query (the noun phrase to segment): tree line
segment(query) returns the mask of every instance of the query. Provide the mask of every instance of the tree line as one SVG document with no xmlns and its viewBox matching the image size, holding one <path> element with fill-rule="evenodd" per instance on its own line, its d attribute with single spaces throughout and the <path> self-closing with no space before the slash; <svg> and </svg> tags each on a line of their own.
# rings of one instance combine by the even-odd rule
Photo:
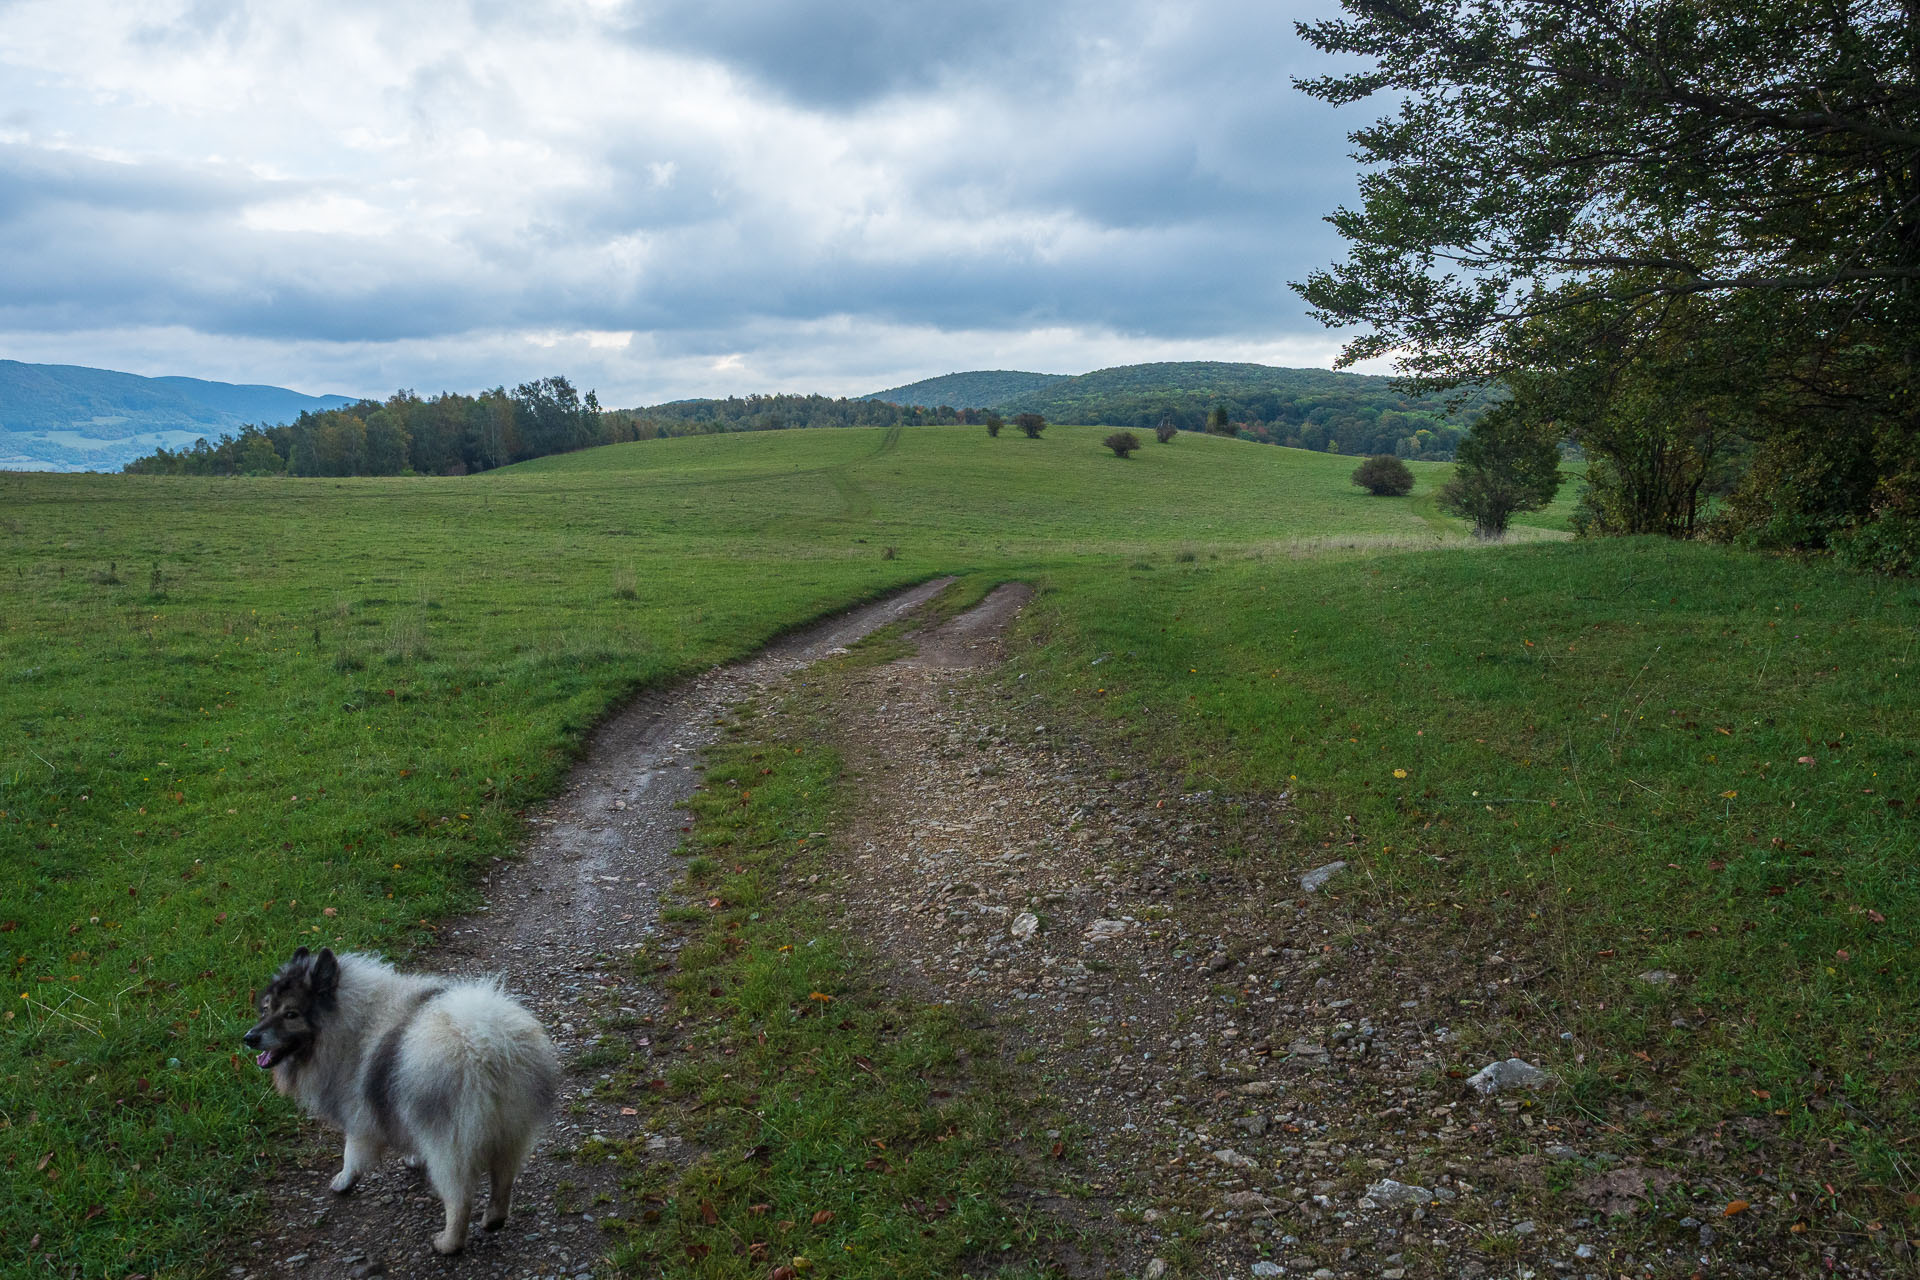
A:
<svg viewBox="0 0 1920 1280">
<path fill-rule="evenodd" d="M 1503 385 L 1511 394 L 1461 444 L 1461 499 L 1483 529 L 1498 530 L 1513 507 L 1551 496 L 1558 449 L 1571 443 L 1588 461 L 1578 523 L 1585 532 L 1709 536 L 1767 549 L 1834 552 L 1844 563 L 1899 572 L 1920 570 L 1920 21 L 1911 0 L 1756 0 L 1721 6 L 1605 0 L 1342 0 L 1343 17 L 1298 28 L 1319 49 L 1364 60 L 1359 70 L 1297 82 L 1308 93 L 1338 106 L 1384 96 L 1389 113 L 1350 135 L 1368 172 L 1360 203 L 1330 218 L 1352 247 L 1347 258 L 1296 286 L 1328 324 L 1361 326 L 1343 361 L 1393 354 L 1418 386 Z"/>
<path fill-rule="evenodd" d="M 446 392 L 427 399 L 402 389 L 384 402 L 369 399 L 338 409 L 302 412 L 291 424 L 263 427 L 249 424 L 212 442 L 202 439 L 179 451 L 162 449 L 127 464 L 122 470 L 133 474 L 348 476 L 416 474 L 459 475 L 635 436 L 619 434 L 623 424 L 610 424 L 591 390 L 583 399 L 568 379 L 556 375 L 522 384 L 509 393 L 503 386 L 474 396 Z"/>
<path fill-rule="evenodd" d="M 124 465 L 125 473 L 171 475 L 291 475 L 295 476 L 464 475 L 543 456 L 610 444 L 696 434 L 825 427 L 981 423 L 985 411 L 908 407 L 819 396 L 781 395 L 678 402 L 644 409 L 604 410 L 590 389 L 583 398 L 567 378 L 553 375 L 506 390 L 503 386 L 474 396 L 448 392 L 425 399 L 404 389 L 383 402 L 369 399 L 338 409 L 302 413 L 292 424 L 262 427 L 249 424 L 212 442 L 204 438 L 181 450 L 162 449 Z"/>
<path fill-rule="evenodd" d="M 1205 361 L 1122 366 L 1049 382 L 996 406 L 1004 412 L 1038 411 L 1053 420 L 1154 431 L 1164 422 L 1189 431 L 1216 429 L 1210 420 L 1222 412 L 1241 438 L 1317 451 L 1364 455 L 1385 453 L 1426 460 L 1448 460 L 1472 423 L 1504 394 L 1493 386 L 1462 385 L 1443 394 L 1425 394 L 1383 378 L 1320 370 Z"/>
<path fill-rule="evenodd" d="M 1405 458 L 1442 461 L 1451 458 L 1478 406 L 1468 409 L 1464 419 L 1450 421 L 1444 410 L 1392 406 L 1405 401 L 1369 390 L 1293 396 L 1281 393 L 1227 396 L 1169 393 L 1120 394 L 1077 397 L 1067 408 L 1045 399 L 1048 415 L 1056 420 L 1149 431 L 1169 422 L 1176 430 L 1218 432 L 1211 419 L 1223 413 L 1236 435 L 1253 441 L 1322 452 L 1360 455 L 1386 453 Z"/>
</svg>

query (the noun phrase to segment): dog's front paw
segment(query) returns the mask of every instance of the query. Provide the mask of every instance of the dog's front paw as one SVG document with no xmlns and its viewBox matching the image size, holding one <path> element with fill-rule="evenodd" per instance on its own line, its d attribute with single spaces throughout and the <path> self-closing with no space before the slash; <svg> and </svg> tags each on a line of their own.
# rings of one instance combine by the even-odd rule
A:
<svg viewBox="0 0 1920 1280">
<path fill-rule="evenodd" d="M 490 1232 L 498 1231 L 505 1226 L 508 1219 L 507 1214 L 503 1212 L 496 1217 L 491 1214 L 483 1221 L 483 1229 Z"/>
<path fill-rule="evenodd" d="M 451 1255 L 460 1252 L 464 1243 L 463 1239 L 455 1236 L 451 1231 L 444 1231 L 434 1237 L 432 1241 L 432 1246 L 435 1252 L 441 1255 Z"/>
<path fill-rule="evenodd" d="M 336 1193 L 345 1194 L 353 1190 L 358 1180 L 358 1174 L 344 1169 L 329 1182 L 330 1189 Z"/>
</svg>

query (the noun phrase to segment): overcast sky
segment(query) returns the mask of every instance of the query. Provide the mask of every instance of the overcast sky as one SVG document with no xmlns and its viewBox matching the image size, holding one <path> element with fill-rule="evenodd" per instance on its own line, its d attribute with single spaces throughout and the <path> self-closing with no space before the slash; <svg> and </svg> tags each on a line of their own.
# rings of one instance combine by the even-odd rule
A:
<svg viewBox="0 0 1920 1280">
<path fill-rule="evenodd" d="M 1067 373 L 1155 358 L 1329 365 L 1340 342 L 1308 318 L 1286 283 L 1340 255 L 1324 215 L 1354 195 L 1346 132 L 1366 122 L 1366 106 L 1335 112 L 1293 90 L 1291 76 L 1324 68 L 1291 23 L 1332 11 L 1332 3 L 910 0 L 330 0 L 325 5 L 236 0 L 0 0 L 0 356 L 360 394 L 476 389 L 559 371 L 618 406 L 700 395 L 800 389 L 852 395 L 954 370 L 1007 367 Z"/>
</svg>

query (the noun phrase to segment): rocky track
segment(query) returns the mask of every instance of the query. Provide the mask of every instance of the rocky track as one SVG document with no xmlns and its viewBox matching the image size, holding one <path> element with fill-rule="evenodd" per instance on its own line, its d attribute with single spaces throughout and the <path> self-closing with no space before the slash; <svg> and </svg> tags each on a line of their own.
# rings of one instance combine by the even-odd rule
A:
<svg viewBox="0 0 1920 1280">
<path fill-rule="evenodd" d="M 440 1222 L 440 1207 L 421 1176 L 392 1159 L 344 1198 L 326 1189 L 339 1164 L 338 1136 L 321 1130 L 266 1193 L 271 1229 L 243 1244 L 228 1273 L 240 1278 L 299 1274 L 317 1277 L 589 1277 L 604 1249 L 593 1223 L 619 1195 L 612 1165 L 572 1165 L 564 1153 L 595 1134 L 631 1138 L 638 1119 L 592 1097 L 593 1075 L 578 1067 L 605 1019 L 629 1027 L 637 1048 L 648 1047 L 644 1021 L 658 1005 L 658 994 L 632 977 L 629 958 L 657 929 L 661 894 L 679 872 L 674 858 L 686 818 L 678 807 L 700 781 L 699 752 L 716 737 L 723 713 L 745 698 L 775 695 L 819 660 L 910 614 L 945 587 L 941 578 L 783 637 L 750 660 L 710 671 L 678 689 L 640 697 L 600 727 L 559 797 L 529 820 L 532 833 L 520 860 L 500 863 L 488 878 L 485 908 L 441 927 L 439 946 L 412 967 L 467 974 L 495 974 L 541 1018 L 572 1069 L 551 1126 L 516 1190 L 513 1218 L 498 1234 L 473 1230 L 465 1253 L 449 1259 L 432 1254 L 428 1241 Z"/>
<path fill-rule="evenodd" d="M 1336 1280 L 1802 1275 L 1726 1219 L 1741 1171 L 1719 1148 L 1690 1152 L 1686 1179 L 1673 1173 L 1678 1153 L 1635 1153 L 1616 1117 L 1548 1105 L 1523 1063 L 1484 1090 L 1474 1071 L 1503 1056 L 1471 1030 L 1549 1017 L 1527 995 L 1533 971 L 1517 946 L 1393 911 L 1363 889 L 1364 859 L 1351 832 L 1318 830 L 1281 795 L 1260 799 L 1181 791 L 1179 761 L 1121 757 L 1052 724 L 1022 687 L 1002 634 L 1029 598 L 1024 586 L 1002 586 L 969 612 L 916 636 L 917 653 L 888 664 L 807 676 L 808 663 L 915 609 L 942 586 L 934 582 L 778 644 L 758 658 L 631 707 L 604 728 L 518 863 L 501 865 L 484 911 L 444 930 L 439 967 L 500 973 L 541 1015 L 577 1068 L 609 1024 L 643 1052 L 658 997 L 623 963 L 655 930 L 698 754 L 732 704 L 801 692 L 847 761 L 853 813 L 829 844 L 835 864 L 809 888 L 846 915 L 888 983 L 982 1011 L 1034 1105 L 1016 1198 L 1055 1226 L 1044 1262 L 1071 1276 L 1296 1277 Z M 593 1220 L 619 1206 L 610 1163 L 581 1169 L 555 1156 L 593 1135 L 634 1136 L 638 1119 L 592 1097 L 592 1068 L 577 1069 L 509 1227 L 451 1261 L 429 1253 L 438 1208 L 418 1176 L 392 1165 L 347 1200 L 326 1192 L 336 1149 L 317 1143 L 271 1192 L 278 1229 L 245 1250 L 234 1275 L 589 1277 L 602 1250 Z M 1895 1274 L 1826 1252 L 1825 1275 Z"/>
</svg>

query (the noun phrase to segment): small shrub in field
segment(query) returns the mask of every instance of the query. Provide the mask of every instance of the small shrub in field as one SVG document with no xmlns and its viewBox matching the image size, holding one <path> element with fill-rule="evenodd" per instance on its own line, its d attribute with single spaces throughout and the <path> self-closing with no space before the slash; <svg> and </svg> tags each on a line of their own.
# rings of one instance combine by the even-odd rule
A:
<svg viewBox="0 0 1920 1280">
<path fill-rule="evenodd" d="M 888 546 L 883 549 L 882 555 L 882 559 L 889 561 L 896 559 L 897 555 L 897 548 L 893 546 Z"/>
<path fill-rule="evenodd" d="M 1170 418 L 1163 417 L 1156 429 L 1155 435 L 1158 442 L 1164 444 L 1171 443 L 1178 433 L 1177 429 Z"/>
<path fill-rule="evenodd" d="M 1209 413 L 1207 425 L 1208 433 L 1231 437 L 1237 435 L 1238 428 L 1230 419 L 1230 414 L 1225 405 L 1217 406 Z"/>
<path fill-rule="evenodd" d="M 1377 496 L 1404 496 L 1413 490 L 1415 479 L 1411 471 L 1402 460 L 1388 453 L 1368 457 L 1352 474 L 1351 479 L 1354 484 L 1367 489 Z"/>
<path fill-rule="evenodd" d="M 1109 434 L 1101 442 L 1118 457 L 1124 459 L 1142 446 L 1138 437 L 1129 431 L 1118 431 Z"/>
<path fill-rule="evenodd" d="M 989 412 L 986 417 L 985 424 L 989 436 L 997 438 L 1004 424 L 1002 417 L 996 412 Z"/>
<path fill-rule="evenodd" d="M 1046 420 L 1040 413 L 1026 412 L 1015 416 L 1013 423 L 1030 439 L 1038 439 L 1048 424 Z"/>
</svg>

